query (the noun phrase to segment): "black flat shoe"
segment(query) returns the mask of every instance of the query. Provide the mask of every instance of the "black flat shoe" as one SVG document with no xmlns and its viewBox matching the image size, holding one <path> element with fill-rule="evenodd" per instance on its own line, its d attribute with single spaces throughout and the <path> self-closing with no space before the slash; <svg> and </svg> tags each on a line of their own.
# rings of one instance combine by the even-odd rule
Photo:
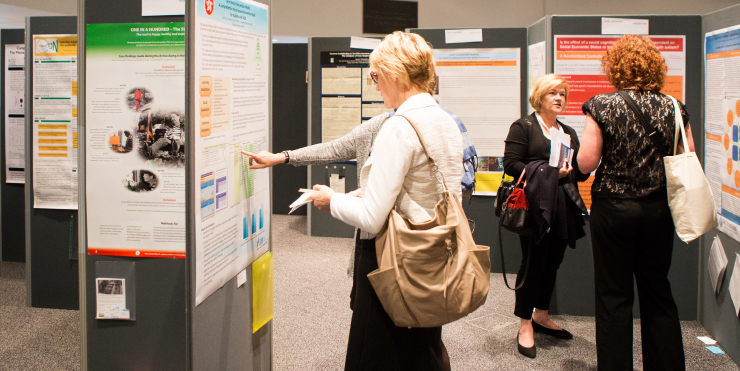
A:
<svg viewBox="0 0 740 371">
<path fill-rule="evenodd" d="M 531 320 L 534 332 L 542 333 L 548 335 L 555 337 L 560 339 L 569 340 L 573 339 L 573 335 L 565 329 L 558 330 L 550 329 L 538 324 L 533 320 Z"/>
<path fill-rule="evenodd" d="M 528 348 L 523 346 L 519 343 L 519 335 L 517 332 L 517 340 L 518 352 L 523 355 L 529 358 L 535 358 L 536 356 L 536 345 L 532 345 L 534 346 Z"/>
</svg>

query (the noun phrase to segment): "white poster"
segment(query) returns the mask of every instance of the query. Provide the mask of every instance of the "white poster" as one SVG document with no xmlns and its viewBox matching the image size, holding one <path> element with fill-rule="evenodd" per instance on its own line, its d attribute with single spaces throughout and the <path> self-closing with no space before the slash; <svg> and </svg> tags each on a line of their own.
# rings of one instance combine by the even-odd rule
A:
<svg viewBox="0 0 740 371">
<path fill-rule="evenodd" d="M 270 213 L 269 170 L 250 170 L 247 156 L 242 155 L 241 150 L 256 152 L 269 149 L 269 87 L 270 49 L 268 7 L 252 1 L 226 0 L 193 0 L 196 7 L 194 54 L 195 88 L 198 93 L 193 102 L 196 130 L 194 161 L 195 170 L 193 182 L 199 186 L 195 187 L 196 305 L 198 305 L 262 254 L 269 249 Z M 342 85 L 343 76 L 337 76 L 338 86 Z"/>
<path fill-rule="evenodd" d="M 705 152 L 705 173 L 712 189 L 718 214 L 719 230 L 736 240 L 740 241 L 740 73 L 740 25 L 710 32 L 705 35 Z"/>
<path fill-rule="evenodd" d="M 25 124 L 24 103 L 25 95 L 25 76 L 24 72 L 25 60 L 25 44 L 6 44 L 5 51 L 5 69 L 4 73 L 5 85 L 5 135 L 6 183 L 25 183 L 25 136 L 24 132 Z"/>
<path fill-rule="evenodd" d="M 33 140 L 32 144 L 34 208 L 59 209 L 77 209 L 78 203 L 77 142 L 77 95 L 76 91 L 77 77 L 77 35 L 33 35 L 33 106 L 32 119 Z"/>
<path fill-rule="evenodd" d="M 162 16 L 185 15 L 185 0 L 141 0 L 142 10 L 142 16 Z"/>
<path fill-rule="evenodd" d="M 441 107 L 457 115 L 465 125 L 479 157 L 477 165 L 475 194 L 494 196 L 501 182 L 503 175 L 502 161 L 506 137 L 512 123 L 521 117 L 521 61 L 519 48 L 491 48 L 487 49 L 435 49 L 436 71 L 439 79 L 435 95 Z"/>
<path fill-rule="evenodd" d="M 185 258 L 185 138 L 184 134 L 185 92 L 185 42 L 184 22 L 158 23 L 88 24 L 86 44 L 86 182 L 88 254 L 159 258 Z"/>
<path fill-rule="evenodd" d="M 534 82 L 539 78 L 547 73 L 546 70 L 547 66 L 546 61 L 546 42 L 542 41 L 528 46 L 528 95 L 530 95 L 534 86 Z M 533 108 L 529 104 L 529 112 L 533 112 Z"/>
</svg>

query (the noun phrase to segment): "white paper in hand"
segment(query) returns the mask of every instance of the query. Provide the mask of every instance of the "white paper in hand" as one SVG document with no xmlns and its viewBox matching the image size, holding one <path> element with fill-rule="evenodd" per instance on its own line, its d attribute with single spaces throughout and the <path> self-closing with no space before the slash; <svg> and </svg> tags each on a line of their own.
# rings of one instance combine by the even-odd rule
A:
<svg viewBox="0 0 740 371">
<path fill-rule="evenodd" d="M 300 197 L 290 205 L 288 206 L 292 209 L 289 211 L 289 215 L 290 214 L 302 206 L 312 201 L 311 197 L 316 192 L 312 190 L 306 190 L 302 193 Z"/>
</svg>

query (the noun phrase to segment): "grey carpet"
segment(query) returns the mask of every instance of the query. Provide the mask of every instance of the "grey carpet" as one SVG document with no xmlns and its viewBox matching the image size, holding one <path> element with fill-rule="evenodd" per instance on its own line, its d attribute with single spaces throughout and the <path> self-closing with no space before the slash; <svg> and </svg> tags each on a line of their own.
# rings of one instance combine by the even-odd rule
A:
<svg viewBox="0 0 740 371">
<path fill-rule="evenodd" d="M 310 238 L 306 236 L 306 217 L 273 215 L 273 246 L 275 258 L 275 314 L 273 330 L 273 370 L 342 370 L 350 322 L 349 295 L 352 280 L 345 274 L 353 240 L 334 238 Z M 553 320 L 576 335 L 573 341 L 558 340 L 539 334 L 535 336 L 538 354 L 534 361 L 517 354 L 515 339 L 519 320 L 512 315 L 513 293 L 505 288 L 500 274 L 493 274 L 487 303 L 469 317 L 443 327 L 443 337 L 450 355 L 453 370 L 594 370 L 596 366 L 593 317 L 553 316 Z M 0 266 L 0 370 L 79 370 L 79 311 L 30 308 L 25 307 L 25 264 L 2 262 Z M 727 355 L 712 355 L 695 336 L 709 335 L 697 321 L 682 322 L 687 370 L 740 370 Z M 642 370 L 638 319 L 634 327 L 635 370 Z"/>
<path fill-rule="evenodd" d="M 345 274 L 352 243 L 351 239 L 306 237 L 306 217 L 273 215 L 275 270 L 275 304 L 273 364 L 275 370 L 342 370 L 350 322 L 349 295 L 352 280 Z M 516 350 L 516 336 L 519 320 L 512 315 L 514 298 L 513 292 L 505 288 L 501 274 L 492 274 L 491 289 L 486 304 L 468 317 L 443 327 L 443 339 L 448 349 L 453 370 L 596 370 L 596 354 L 593 318 L 561 315 L 553 316 L 553 320 L 574 334 L 575 339 L 571 341 L 558 340 L 536 333 L 537 357 L 533 360 L 524 358 Z M 697 321 L 686 321 L 682 323 L 687 370 L 740 370 L 727 355 L 713 355 L 696 336 L 709 335 Z M 635 370 L 642 370 L 639 320 L 635 320 L 634 329 Z M 508 282 L 513 282 L 515 276 L 511 275 Z"/>
<path fill-rule="evenodd" d="M 15 370 L 20 371 L 29 370 L 80 370 L 80 345 L 79 312 L 74 310 L 59 310 L 26 307 L 25 263 L 1 262 L 0 267 L 0 370 Z"/>
</svg>

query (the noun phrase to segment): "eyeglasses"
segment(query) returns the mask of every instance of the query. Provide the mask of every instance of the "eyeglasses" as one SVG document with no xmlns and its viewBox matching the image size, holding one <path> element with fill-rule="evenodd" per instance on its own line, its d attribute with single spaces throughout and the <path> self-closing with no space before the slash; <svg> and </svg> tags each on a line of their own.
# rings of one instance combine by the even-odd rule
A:
<svg viewBox="0 0 740 371">
<path fill-rule="evenodd" d="M 371 71 L 369 74 L 370 79 L 376 84 L 378 84 L 378 76 L 376 72 L 375 71 Z"/>
</svg>

